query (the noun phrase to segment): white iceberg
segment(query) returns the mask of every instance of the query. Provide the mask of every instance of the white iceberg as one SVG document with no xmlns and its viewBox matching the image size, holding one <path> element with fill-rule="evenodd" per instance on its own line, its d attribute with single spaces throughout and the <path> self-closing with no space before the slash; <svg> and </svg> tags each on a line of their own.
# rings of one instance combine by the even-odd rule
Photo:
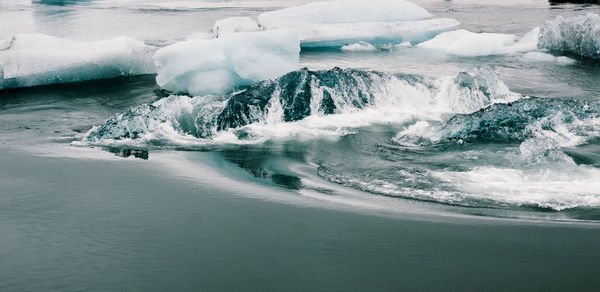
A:
<svg viewBox="0 0 600 292">
<path fill-rule="evenodd" d="M 258 24 L 253 18 L 249 17 L 231 17 L 224 19 L 220 20 L 215 23 L 213 30 L 215 37 L 220 37 L 224 36 L 228 34 L 240 32 L 253 32 L 260 31 L 261 29 Z"/>
<path fill-rule="evenodd" d="M 354 23 L 332 24 L 308 24 L 295 28 L 300 33 L 301 47 L 306 48 L 331 47 L 340 47 L 359 42 L 366 42 L 376 45 L 398 44 L 406 41 L 418 43 L 428 40 L 439 34 L 461 24 L 453 19 L 441 18 L 416 21 L 390 22 L 370 22 Z"/>
<path fill-rule="evenodd" d="M 392 45 L 408 41 L 418 43 L 429 39 L 460 24 L 459 22 L 453 19 L 425 19 L 431 17 L 431 14 L 419 6 L 410 2 L 401 0 L 375 0 L 371 1 L 355 0 L 338 0 L 332 1 L 316 2 L 261 14 L 258 18 L 259 26 L 267 30 L 281 28 L 296 30 L 300 35 L 301 44 L 302 48 L 328 47 L 341 47 L 360 42 L 366 42 L 376 45 Z"/>
<path fill-rule="evenodd" d="M 539 48 L 553 51 L 559 51 L 575 55 L 586 58 L 595 59 L 600 59 L 600 15 L 589 13 L 588 14 L 579 16 L 566 18 L 561 16 L 549 21 L 541 28 L 539 40 Z"/>
<path fill-rule="evenodd" d="M 78 42 L 41 34 L 19 34 L 0 42 L 0 89 L 82 81 L 88 80 L 155 73 L 152 57 L 155 51 L 154 47 L 148 46 L 141 42 L 127 37 L 119 37 L 107 40 L 86 42 Z"/>
<path fill-rule="evenodd" d="M 156 79 L 159 86 L 174 92 L 196 95 L 218 94 L 244 86 L 250 85 L 262 80 L 274 78 L 293 70 L 299 68 L 299 40 L 296 33 L 284 30 L 271 30 L 273 31 L 237 33 L 214 39 L 204 40 L 199 39 L 179 42 L 158 50 L 154 56 L 158 74 Z"/>
<path fill-rule="evenodd" d="M 390 22 L 419 20 L 431 17 L 432 15 L 420 6 L 404 0 L 373 0 L 369 1 L 359 0 L 336 0 L 334 1 L 328 1 L 314 2 L 299 6 L 263 13 L 258 17 L 259 23 L 267 29 L 271 29 L 294 26 L 299 24 L 308 23 L 319 23 L 323 24 L 344 23 L 371 22 Z"/>
<path fill-rule="evenodd" d="M 442 33 L 433 38 L 416 46 L 422 48 L 431 49 L 443 51 L 448 54 L 463 56 L 478 56 L 501 55 L 512 54 L 534 50 L 537 46 L 537 37 L 539 29 L 536 28 L 522 38 L 519 42 L 515 42 L 515 36 L 511 34 L 485 33 L 475 33 L 463 29 Z"/>
</svg>

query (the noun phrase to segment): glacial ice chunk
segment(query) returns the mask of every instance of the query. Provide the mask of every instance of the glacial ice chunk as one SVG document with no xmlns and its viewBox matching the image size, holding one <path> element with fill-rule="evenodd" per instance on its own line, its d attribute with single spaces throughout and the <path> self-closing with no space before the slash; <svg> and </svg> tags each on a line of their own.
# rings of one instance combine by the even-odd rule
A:
<svg viewBox="0 0 600 292">
<path fill-rule="evenodd" d="M 459 25 L 460 23 L 454 19 L 444 18 L 415 21 L 387 22 L 340 23 L 338 24 L 307 24 L 293 28 L 300 32 L 301 46 L 304 48 L 327 47 L 340 47 L 359 42 L 366 42 L 376 45 L 398 44 L 407 41 L 418 43 L 428 40 L 439 34 Z"/>
<path fill-rule="evenodd" d="M 336 0 L 334 1 L 325 1 L 309 3 L 304 5 L 264 13 L 259 16 L 259 23 L 267 29 L 287 27 L 305 23 L 319 23 L 323 24 L 344 23 L 371 22 L 391 22 L 420 20 L 433 16 L 421 7 L 408 1 L 400 0 L 373 0 L 369 1 L 359 0 Z"/>
<path fill-rule="evenodd" d="M 392 45 L 407 41 L 418 43 L 429 39 L 442 32 L 447 31 L 459 25 L 459 22 L 453 19 L 425 19 L 432 16 L 429 12 L 417 5 L 403 0 L 376 0 L 372 1 L 352 0 L 337 0 L 331 1 L 316 2 L 261 14 L 258 18 L 259 25 L 266 30 L 281 28 L 286 28 L 299 31 L 302 48 L 333 47 L 341 47 L 360 42 L 366 42 L 376 45 Z"/>
<path fill-rule="evenodd" d="M 600 15 L 591 13 L 579 16 L 566 18 L 558 15 L 554 20 L 547 21 L 540 31 L 539 44 L 539 48 L 554 51 L 562 52 L 586 58 L 595 59 L 600 59 Z"/>
<path fill-rule="evenodd" d="M 529 52 L 523 55 L 523 59 L 526 61 L 535 62 L 553 62 L 562 65 L 570 65 L 576 63 L 576 61 L 575 60 L 568 57 L 562 56 L 554 56 L 550 54 L 539 52 Z"/>
<path fill-rule="evenodd" d="M 511 34 L 485 33 L 475 33 L 463 29 L 441 33 L 432 39 L 417 45 L 421 48 L 440 50 L 452 55 L 465 56 L 478 56 L 499 55 L 512 54 L 520 52 L 530 51 L 535 49 L 537 45 L 537 39 L 538 29 L 533 30 L 522 38 L 519 42 L 515 42 L 515 36 Z"/>
<path fill-rule="evenodd" d="M 86 42 L 78 42 L 41 34 L 17 34 L 11 38 L 0 41 L 0 89 L 32 86 L 71 82 L 145 74 L 155 73 L 152 57 L 155 51 L 155 47 L 147 46 L 142 42 L 126 37 L 119 37 L 107 40 Z"/>
<path fill-rule="evenodd" d="M 261 30 L 257 22 L 253 18 L 249 17 L 232 17 L 224 19 L 217 21 L 214 25 L 213 32 L 216 37 L 220 37 L 224 36 L 228 34 L 240 32 L 255 32 Z"/>
<path fill-rule="evenodd" d="M 274 30 L 272 31 L 237 33 L 214 39 L 204 40 L 200 39 L 183 41 L 163 48 L 157 51 L 154 58 L 158 74 L 156 78 L 158 85 L 170 91 L 195 95 L 218 94 L 244 86 L 250 85 L 262 80 L 274 78 L 299 68 L 299 54 L 300 50 L 298 37 L 296 33 L 285 30 Z"/>
</svg>

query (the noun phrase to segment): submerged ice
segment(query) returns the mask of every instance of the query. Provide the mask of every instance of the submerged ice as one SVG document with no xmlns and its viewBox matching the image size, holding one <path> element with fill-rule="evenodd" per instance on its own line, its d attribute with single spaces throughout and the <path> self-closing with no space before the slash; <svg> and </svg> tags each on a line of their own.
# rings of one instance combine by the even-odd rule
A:
<svg viewBox="0 0 600 292">
<path fill-rule="evenodd" d="M 61 83 L 144 74 L 150 74 L 155 72 L 152 57 L 156 48 L 145 45 L 139 41 L 126 37 L 119 37 L 103 41 L 77 42 L 41 34 L 19 34 L 0 42 L 0 89 Z"/>
</svg>

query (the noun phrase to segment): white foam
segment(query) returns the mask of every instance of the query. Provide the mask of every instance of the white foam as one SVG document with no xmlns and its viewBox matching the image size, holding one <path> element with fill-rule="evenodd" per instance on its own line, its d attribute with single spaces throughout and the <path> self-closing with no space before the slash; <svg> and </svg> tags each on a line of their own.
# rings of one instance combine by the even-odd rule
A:
<svg viewBox="0 0 600 292">
<path fill-rule="evenodd" d="M 283 30 L 273 30 L 273 31 L 237 33 L 214 39 L 205 40 L 197 39 L 180 42 L 158 50 L 154 57 L 158 72 L 157 82 L 161 87 L 174 92 L 182 92 L 194 95 L 216 94 L 235 89 L 241 86 L 246 86 L 265 79 L 270 79 L 299 68 L 299 40 L 295 33 Z"/>
<path fill-rule="evenodd" d="M 504 203 L 520 205 L 530 205 L 559 210 L 577 207 L 600 207 L 600 170 L 593 167 L 564 163 L 527 170 L 519 169 L 488 166 L 475 168 L 466 172 L 443 171 L 432 172 L 432 175 L 460 191 L 462 196 L 479 200 L 483 199 Z"/>
<path fill-rule="evenodd" d="M 30 86 L 79 81 L 154 73 L 155 72 L 152 58 L 155 48 L 146 45 L 139 41 L 126 37 L 119 37 L 109 40 L 86 42 L 77 42 L 41 34 L 18 34 L 11 38 L 0 43 L 0 72 L 4 73 L 0 81 L 0 88 Z"/>
<path fill-rule="evenodd" d="M 293 122 L 283 122 L 283 111 L 269 109 L 268 115 L 276 115 L 264 119 L 260 122 L 251 124 L 238 129 L 231 129 L 217 133 L 214 141 L 220 143 L 261 143 L 270 139 L 289 139 L 308 140 L 316 137 L 334 139 L 355 132 L 357 128 L 368 126 L 374 124 L 403 124 L 416 120 L 441 120 L 449 114 L 456 113 L 470 113 L 493 103 L 513 101 L 522 96 L 511 92 L 498 78 L 495 72 L 481 69 L 474 73 L 462 73 L 483 77 L 487 82 L 478 86 L 485 86 L 490 92 L 489 98 L 477 89 L 468 89 L 463 87 L 455 81 L 456 76 L 442 76 L 432 81 L 432 87 L 420 83 L 412 84 L 403 79 L 395 78 L 386 78 L 369 92 L 375 96 L 373 105 L 361 109 L 350 106 L 344 106 L 342 96 L 338 97 L 335 91 L 324 88 L 313 88 L 311 92 L 315 100 L 311 102 L 312 114 L 304 119 Z M 331 95 L 339 110 L 337 114 L 325 115 L 318 110 L 320 103 L 316 100 L 326 92 Z M 238 139 L 235 133 L 242 131 L 246 134 L 243 140 Z M 281 106 L 276 100 L 272 100 L 270 107 Z"/>
<path fill-rule="evenodd" d="M 533 62 L 547 62 L 556 63 L 562 65 L 570 65 L 575 63 L 577 62 L 573 59 L 563 56 L 554 56 L 546 53 L 538 52 L 529 52 L 523 55 L 523 59 L 526 61 Z"/>
<path fill-rule="evenodd" d="M 344 51 L 374 51 L 378 49 L 373 45 L 369 43 L 365 42 L 360 42 L 345 46 L 344 45 L 341 49 Z"/>
<path fill-rule="evenodd" d="M 101 131 L 100 140 L 93 138 L 93 143 L 108 144 L 121 143 L 127 145 L 131 143 L 147 143 L 153 140 L 166 141 L 173 145 L 240 144 L 256 144 L 272 139 L 313 139 L 317 137 L 329 139 L 335 139 L 354 132 L 358 128 L 375 124 L 403 124 L 416 120 L 440 120 L 454 113 L 469 113 L 496 102 L 503 102 L 516 99 L 521 96 L 510 92 L 493 71 L 478 70 L 479 73 L 461 73 L 461 80 L 456 76 L 443 76 L 433 80 L 427 79 L 416 81 L 410 77 L 406 79 L 391 75 L 382 75 L 373 74 L 370 85 L 359 81 L 351 84 L 355 88 L 348 92 L 341 88 L 313 85 L 310 89 L 312 98 L 310 102 L 311 115 L 295 122 L 284 122 L 283 105 L 277 95 L 278 91 L 274 92 L 265 112 L 255 111 L 259 121 L 239 128 L 217 131 L 215 122 L 210 117 L 212 112 L 219 113 L 224 109 L 198 103 L 207 97 L 170 97 L 154 104 L 155 110 L 144 107 L 138 109 L 139 113 L 118 118 L 120 124 L 116 125 L 112 122 L 106 124 L 108 131 Z M 356 94 L 356 91 L 367 92 L 372 96 L 372 102 L 364 107 L 358 107 L 351 103 L 347 95 Z M 330 96 L 336 107 L 336 114 L 327 114 L 320 110 L 322 99 L 326 92 Z M 212 135 L 212 139 L 198 138 L 186 133 L 193 133 L 198 136 L 197 132 L 199 127 L 208 128 Z M 193 129 L 185 129 L 171 121 L 182 121 L 182 114 L 189 124 L 195 125 Z M 137 141 L 120 139 L 133 132 L 145 134 Z M 465 77 L 473 83 L 466 86 L 462 83 Z M 196 111 L 207 108 L 210 113 Z M 156 126 L 147 126 L 146 123 L 161 124 Z M 487 93 L 482 93 L 481 88 L 485 88 Z M 88 135 L 97 131 L 93 129 L 87 136 L 96 137 Z M 141 123 L 137 122 L 139 116 Z"/>
</svg>

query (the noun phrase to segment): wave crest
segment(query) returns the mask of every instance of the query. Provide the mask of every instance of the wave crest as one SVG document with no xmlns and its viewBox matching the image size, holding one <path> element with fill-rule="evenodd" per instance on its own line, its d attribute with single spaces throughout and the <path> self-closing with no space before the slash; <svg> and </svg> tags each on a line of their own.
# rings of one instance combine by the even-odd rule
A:
<svg viewBox="0 0 600 292">
<path fill-rule="evenodd" d="M 151 105 L 143 105 L 129 110 L 110 119 L 104 124 L 91 130 L 84 138 L 84 142 L 98 143 L 109 140 L 137 140 L 159 145 L 172 138 L 181 139 L 197 138 L 214 140 L 225 134 L 247 135 L 249 126 L 263 125 L 263 133 L 254 133 L 250 136 L 264 136 L 282 124 L 289 126 L 309 118 L 322 120 L 308 125 L 298 125 L 299 128 L 332 127 L 339 129 L 376 123 L 405 122 L 410 119 L 425 117 L 437 119 L 448 113 L 469 113 L 499 101 L 509 101 L 521 97 L 509 91 L 493 70 L 482 68 L 461 72 L 454 76 L 431 78 L 421 76 L 335 68 L 330 70 L 312 71 L 307 68 L 291 72 L 277 79 L 264 81 L 240 91 L 221 98 L 212 96 L 200 97 L 172 96 L 160 100 Z M 356 115 L 367 111 L 369 115 L 361 116 L 362 124 L 356 125 Z M 287 126 L 285 131 L 293 133 Z"/>
</svg>

